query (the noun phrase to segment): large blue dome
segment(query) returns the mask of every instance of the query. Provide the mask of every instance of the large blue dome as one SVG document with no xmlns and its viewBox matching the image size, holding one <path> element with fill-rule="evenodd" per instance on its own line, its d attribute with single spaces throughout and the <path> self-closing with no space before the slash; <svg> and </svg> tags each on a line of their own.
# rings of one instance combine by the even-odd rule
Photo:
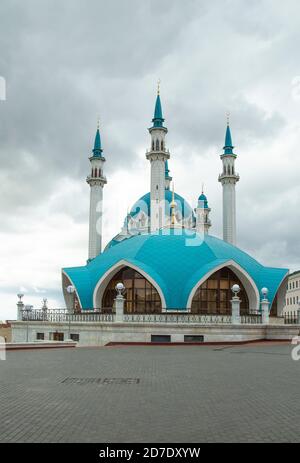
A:
<svg viewBox="0 0 300 463">
<path fill-rule="evenodd" d="M 150 192 L 149 192 L 144 195 L 137 201 L 135 202 L 130 211 L 130 215 L 133 217 L 138 214 L 142 209 L 150 218 L 150 209 L 151 205 Z M 183 197 L 176 193 L 174 193 L 175 200 L 176 204 L 176 211 L 180 211 L 181 215 L 184 219 L 189 218 L 191 215 L 194 219 L 194 214 L 193 210 L 187 201 Z M 171 214 L 171 210 L 169 206 L 172 201 L 172 192 L 169 190 L 165 190 L 166 209 L 166 213 Z"/>
<path fill-rule="evenodd" d="M 215 269 L 231 264 L 247 274 L 247 278 L 255 288 L 256 296 L 259 301 L 259 291 L 265 285 L 269 290 L 269 300 L 272 301 L 278 289 L 288 272 L 288 269 L 271 268 L 265 267 L 240 249 L 215 237 L 207 235 L 203 236 L 192 230 L 176 229 L 164 229 L 157 233 L 137 235 L 123 241 L 99 255 L 83 267 L 65 268 L 63 272 L 75 286 L 83 309 L 95 306 L 95 289 L 104 276 L 110 275 L 110 270 L 120 265 L 131 265 L 138 269 L 154 281 L 160 289 L 167 308 L 185 308 L 192 290 L 202 278 Z"/>
</svg>

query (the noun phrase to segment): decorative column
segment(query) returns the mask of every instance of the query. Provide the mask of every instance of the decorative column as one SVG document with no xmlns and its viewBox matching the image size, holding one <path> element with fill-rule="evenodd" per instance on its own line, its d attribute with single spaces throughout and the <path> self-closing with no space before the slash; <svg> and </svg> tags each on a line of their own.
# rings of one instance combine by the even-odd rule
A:
<svg viewBox="0 0 300 463">
<path fill-rule="evenodd" d="M 18 293 L 17 296 L 19 299 L 17 303 L 17 320 L 22 320 L 23 316 L 24 304 L 22 300 L 22 299 L 24 296 L 24 294 L 20 293 Z"/>
<path fill-rule="evenodd" d="M 238 296 L 239 291 L 240 293 L 240 288 L 238 284 L 234 284 L 231 289 L 234 295 L 231 300 L 231 306 L 232 312 L 231 323 L 234 324 L 239 324 L 241 323 L 240 312 L 240 305 L 241 301 L 239 297 Z"/>
<path fill-rule="evenodd" d="M 106 178 L 103 174 L 103 167 L 105 160 L 102 154 L 103 151 L 101 145 L 101 141 L 99 127 L 99 121 L 98 124 L 93 151 L 93 155 L 89 158 L 91 165 L 91 173 L 87 178 L 87 182 L 90 186 L 90 203 L 89 226 L 89 249 L 88 253 L 89 261 L 101 253 L 102 241 L 102 218 L 103 208 L 102 204 L 103 200 L 103 187 L 107 182 Z"/>
<path fill-rule="evenodd" d="M 221 182 L 223 189 L 223 240 L 234 245 L 236 244 L 236 201 L 235 186 L 239 179 L 239 175 L 235 171 L 235 160 L 237 156 L 233 152 L 233 148 L 229 124 L 229 120 L 228 118 L 225 140 L 224 153 L 220 156 L 223 166 L 223 171 L 219 176 L 218 181 Z"/>
<path fill-rule="evenodd" d="M 117 284 L 115 288 L 117 292 L 117 295 L 115 299 L 115 322 L 119 323 L 123 323 L 124 307 L 124 302 L 125 300 L 123 294 L 125 287 L 122 282 L 118 283 Z"/>
<path fill-rule="evenodd" d="M 150 227 L 151 231 L 156 231 L 163 227 L 165 223 L 165 190 L 168 185 L 169 180 L 166 181 L 166 161 L 169 159 L 170 155 L 165 146 L 165 136 L 167 132 L 167 128 L 163 126 L 164 120 L 162 116 L 162 110 L 158 86 L 158 91 L 155 108 L 154 116 L 152 120 L 153 125 L 149 130 L 151 137 L 151 146 L 150 151 L 147 151 L 146 158 L 150 161 L 151 165 L 150 198 Z"/>
<path fill-rule="evenodd" d="M 261 289 L 262 298 L 261 303 L 262 322 L 262 324 L 269 324 L 269 301 L 267 297 L 268 293 L 268 289 L 265 287 Z"/>
</svg>

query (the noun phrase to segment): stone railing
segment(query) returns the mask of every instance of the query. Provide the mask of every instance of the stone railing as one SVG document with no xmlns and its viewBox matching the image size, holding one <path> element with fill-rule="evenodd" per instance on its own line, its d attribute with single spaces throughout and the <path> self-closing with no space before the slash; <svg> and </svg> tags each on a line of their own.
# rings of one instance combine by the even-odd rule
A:
<svg viewBox="0 0 300 463">
<path fill-rule="evenodd" d="M 161 323 L 184 324 L 231 324 L 237 321 L 229 314 L 197 314 L 181 310 L 157 313 L 122 313 L 116 316 L 111 309 L 98 309 L 84 310 L 80 312 L 70 312 L 66 309 L 40 310 L 22 310 L 21 315 L 21 320 L 31 322 L 47 322 L 60 323 L 83 322 L 104 322 L 111 323 L 115 322 L 128 323 Z M 260 314 L 248 314 L 240 316 L 239 323 L 244 324 L 262 324 L 262 318 Z"/>
<path fill-rule="evenodd" d="M 231 315 L 217 315 L 195 314 L 185 312 L 183 313 L 176 312 L 176 313 L 168 312 L 152 314 L 142 313 L 123 314 L 123 322 L 140 323 L 164 323 L 187 324 L 231 324 Z"/>
<path fill-rule="evenodd" d="M 22 316 L 21 321 L 40 322 L 102 322 L 114 322 L 114 313 L 108 313 L 99 309 L 87 310 L 79 312 L 70 312 L 66 309 L 54 309 L 52 310 L 32 310 L 30 311 L 22 310 L 21 314 Z"/>
</svg>

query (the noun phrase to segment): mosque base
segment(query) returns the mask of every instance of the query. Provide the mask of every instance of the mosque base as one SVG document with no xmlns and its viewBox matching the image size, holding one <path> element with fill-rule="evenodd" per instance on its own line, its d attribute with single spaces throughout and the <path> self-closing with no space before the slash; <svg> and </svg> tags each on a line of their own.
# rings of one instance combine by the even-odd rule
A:
<svg viewBox="0 0 300 463">
<path fill-rule="evenodd" d="M 264 340 L 289 340 L 298 335 L 300 329 L 300 325 L 254 325 L 214 324 L 206 325 L 194 324 L 182 325 L 167 323 L 154 324 L 150 323 L 125 323 L 75 322 L 69 323 L 40 322 L 29 323 L 22 321 L 12 322 L 12 339 L 13 343 L 27 342 L 35 342 L 36 340 L 53 341 L 73 340 L 78 342 L 78 346 L 104 346 L 110 343 L 154 343 L 161 342 L 166 343 L 227 342 L 234 342 Z"/>
</svg>

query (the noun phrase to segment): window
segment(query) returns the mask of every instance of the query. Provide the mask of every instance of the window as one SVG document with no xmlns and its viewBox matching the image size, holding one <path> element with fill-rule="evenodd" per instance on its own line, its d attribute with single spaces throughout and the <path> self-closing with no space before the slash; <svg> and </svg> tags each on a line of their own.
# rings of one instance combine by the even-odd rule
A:
<svg viewBox="0 0 300 463">
<path fill-rule="evenodd" d="M 159 140 L 156 140 L 156 150 L 159 151 Z"/>
<path fill-rule="evenodd" d="M 37 333 L 36 334 L 36 339 L 39 340 L 44 340 L 45 338 L 45 337 L 44 333 L 39 332 Z"/>
<path fill-rule="evenodd" d="M 298 288 L 298 279 L 296 282 L 296 288 Z"/>
<path fill-rule="evenodd" d="M 118 282 L 122 282 L 125 287 L 125 304 L 124 313 L 160 313 L 162 308 L 161 301 L 159 294 L 152 284 L 143 276 L 140 273 L 129 267 L 124 267 L 112 278 L 105 289 L 102 301 L 102 307 L 107 308 L 113 307 L 116 294 L 115 286 Z"/>
<path fill-rule="evenodd" d="M 204 342 L 204 336 L 202 335 L 184 335 L 184 342 L 188 342 L 186 343 L 192 342 L 190 343 L 199 342 Z"/>
<path fill-rule="evenodd" d="M 151 335 L 151 342 L 154 343 L 170 343 L 171 341 L 171 336 L 169 335 Z"/>
<path fill-rule="evenodd" d="M 79 334 L 77 334 L 71 333 L 70 335 L 70 339 L 74 341 L 79 342 L 79 338 L 80 338 Z"/>
<path fill-rule="evenodd" d="M 226 267 L 212 274 L 196 291 L 192 301 L 191 311 L 192 313 L 215 314 L 231 314 L 231 300 L 233 296 L 231 288 L 234 284 L 238 284 L 241 289 L 239 296 L 241 300 L 241 304 L 240 309 L 242 314 L 248 313 L 249 309 L 249 301 L 245 290 L 241 282 L 231 269 Z"/>
<path fill-rule="evenodd" d="M 51 332 L 49 335 L 50 340 L 57 341 L 64 341 L 64 333 L 59 332 L 55 331 L 57 332 Z"/>
</svg>

